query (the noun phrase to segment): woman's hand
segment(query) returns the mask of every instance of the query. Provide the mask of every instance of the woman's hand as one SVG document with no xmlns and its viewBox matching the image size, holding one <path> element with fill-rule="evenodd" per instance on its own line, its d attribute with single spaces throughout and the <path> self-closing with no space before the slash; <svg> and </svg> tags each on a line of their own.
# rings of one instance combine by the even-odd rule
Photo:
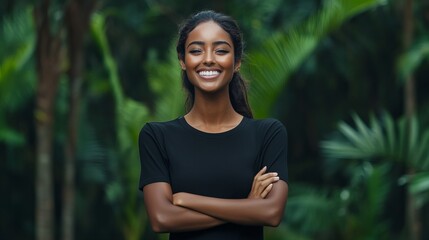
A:
<svg viewBox="0 0 429 240">
<path fill-rule="evenodd" d="M 252 199 L 265 198 L 272 189 L 273 185 L 273 183 L 277 182 L 279 179 L 278 174 L 275 172 L 265 173 L 267 169 L 266 165 L 255 175 L 254 180 L 252 184 L 252 188 L 248 196 L 249 199 Z"/>
</svg>

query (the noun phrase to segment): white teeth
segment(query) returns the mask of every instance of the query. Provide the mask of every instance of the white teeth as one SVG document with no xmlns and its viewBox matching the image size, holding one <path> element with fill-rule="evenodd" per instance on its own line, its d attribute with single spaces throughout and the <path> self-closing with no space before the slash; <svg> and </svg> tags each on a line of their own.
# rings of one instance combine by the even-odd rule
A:
<svg viewBox="0 0 429 240">
<path fill-rule="evenodd" d="M 199 74 L 201 76 L 215 76 L 219 74 L 221 72 L 217 71 L 200 71 Z"/>
</svg>

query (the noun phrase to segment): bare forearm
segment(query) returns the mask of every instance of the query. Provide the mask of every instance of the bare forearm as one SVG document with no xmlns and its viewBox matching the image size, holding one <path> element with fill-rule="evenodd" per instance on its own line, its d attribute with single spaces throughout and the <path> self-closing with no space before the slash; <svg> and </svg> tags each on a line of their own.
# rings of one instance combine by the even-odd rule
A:
<svg viewBox="0 0 429 240">
<path fill-rule="evenodd" d="M 174 204 L 181 206 L 230 222 L 247 225 L 258 225 L 277 226 L 280 222 L 282 218 L 287 196 L 287 184 L 282 181 L 273 186 L 273 192 L 270 192 L 275 196 L 269 196 L 264 199 L 224 199 L 208 197 L 186 193 L 180 193 L 175 199 Z"/>
<path fill-rule="evenodd" d="M 189 231 L 205 229 L 223 224 L 224 222 L 221 220 L 211 216 L 178 206 L 175 206 L 171 204 L 171 206 L 168 206 L 164 209 L 155 213 L 150 214 L 151 223 L 152 227 L 155 232 L 174 232 Z"/>
<path fill-rule="evenodd" d="M 225 223 L 221 220 L 211 216 L 178 206 L 173 205 L 172 195 L 170 185 L 166 183 L 155 183 L 145 186 L 143 191 L 144 193 L 145 204 L 152 228 L 156 232 L 176 232 L 198 230 L 205 229 Z"/>
</svg>

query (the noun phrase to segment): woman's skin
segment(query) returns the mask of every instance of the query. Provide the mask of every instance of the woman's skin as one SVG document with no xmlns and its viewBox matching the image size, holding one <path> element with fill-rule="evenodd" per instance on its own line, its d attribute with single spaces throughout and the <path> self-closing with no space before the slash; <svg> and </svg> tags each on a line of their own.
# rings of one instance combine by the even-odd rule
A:
<svg viewBox="0 0 429 240">
<path fill-rule="evenodd" d="M 143 188 L 145 203 L 153 230 L 157 232 L 173 232 L 199 230 L 208 228 L 228 222 L 249 225 L 261 225 L 276 226 L 280 223 L 287 198 L 288 190 L 288 184 L 277 177 L 277 173 L 266 173 L 268 168 L 264 167 L 255 175 L 251 190 L 247 199 L 222 199 L 180 192 L 173 195 L 171 187 L 168 183 L 160 182 L 149 184 Z M 182 69 L 186 71 L 187 75 L 195 90 L 194 106 L 185 117 L 186 121 L 193 127 L 201 131 L 212 133 L 224 132 L 232 129 L 240 123 L 243 117 L 234 110 L 230 101 L 228 87 L 234 73 L 240 69 L 240 61 L 234 61 L 234 47 L 229 34 L 213 21 L 201 23 L 189 33 L 185 46 L 185 56 L 180 61 Z"/>
<path fill-rule="evenodd" d="M 173 196 L 170 184 L 163 182 L 156 182 L 158 183 L 147 184 L 143 189 L 145 203 L 149 218 L 153 231 L 158 232 L 176 232 L 198 230 L 204 229 L 224 224 L 226 221 L 193 210 L 178 206 L 173 204 Z M 265 198 L 270 191 L 272 186 L 278 180 L 277 173 L 266 173 L 266 166 L 255 175 L 251 191 L 249 194 L 248 199 L 258 199 Z"/>
</svg>

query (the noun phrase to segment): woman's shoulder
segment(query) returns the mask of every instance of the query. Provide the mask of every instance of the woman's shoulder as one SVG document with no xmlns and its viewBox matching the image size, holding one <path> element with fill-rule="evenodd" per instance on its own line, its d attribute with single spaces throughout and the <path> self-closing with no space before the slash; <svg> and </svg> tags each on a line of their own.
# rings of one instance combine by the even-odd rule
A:
<svg viewBox="0 0 429 240">
<path fill-rule="evenodd" d="M 253 123 L 249 125 L 253 128 L 253 131 L 260 137 L 264 139 L 269 138 L 278 134 L 278 133 L 282 133 L 282 135 L 287 135 L 285 124 L 279 120 L 274 118 L 265 118 L 263 119 L 251 119 L 251 123 Z"/>
<path fill-rule="evenodd" d="M 264 142 L 271 142 L 271 139 L 276 138 L 284 139 L 282 141 L 287 139 L 287 131 L 285 126 L 280 120 L 273 118 L 265 118 L 263 119 L 253 119 L 251 120 L 253 127 L 253 131 L 259 139 L 260 139 Z"/>
<path fill-rule="evenodd" d="M 150 121 L 145 123 L 142 128 L 141 131 L 147 131 L 157 133 L 167 132 L 172 129 L 180 126 L 179 118 L 176 118 L 176 119 L 165 121 Z"/>
<path fill-rule="evenodd" d="M 253 124 L 258 128 L 265 130 L 275 128 L 273 129 L 280 128 L 286 128 L 284 123 L 277 119 L 273 118 L 266 118 L 262 119 L 252 119 Z"/>
</svg>

